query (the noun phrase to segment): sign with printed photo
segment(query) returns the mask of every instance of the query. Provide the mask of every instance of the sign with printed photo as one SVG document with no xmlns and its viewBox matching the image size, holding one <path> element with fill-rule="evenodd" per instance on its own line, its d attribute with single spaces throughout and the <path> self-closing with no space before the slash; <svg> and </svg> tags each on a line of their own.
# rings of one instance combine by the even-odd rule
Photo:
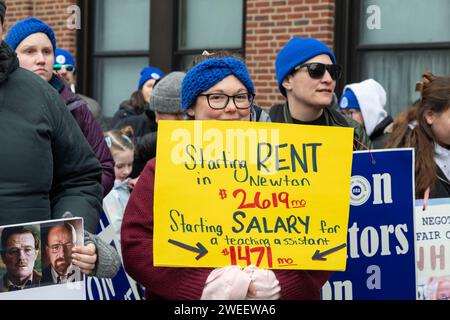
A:
<svg viewBox="0 0 450 320">
<path fill-rule="evenodd" d="M 344 270 L 346 263 L 347 227 L 348 223 L 350 178 L 353 142 L 353 129 L 317 126 L 302 126 L 287 124 L 222 121 L 162 121 L 158 126 L 157 161 L 155 181 L 154 208 L 154 266 L 221 267 L 231 265 L 245 266 L 253 264 L 262 268 L 279 269 Z"/>
<path fill-rule="evenodd" d="M 54 300 L 85 300 L 83 275 L 78 267 L 72 264 L 72 248 L 77 245 L 83 245 L 83 218 L 72 218 L 4 226 L 0 227 L 1 240 L 0 288 L 0 300 L 22 299 L 39 300 L 45 299 Z"/>
<path fill-rule="evenodd" d="M 351 197 L 350 215 L 348 227 L 347 268 L 344 272 L 335 272 L 322 288 L 322 300 L 416 300 L 415 287 L 416 282 L 414 248 L 414 154 L 412 149 L 386 149 L 354 152 L 350 193 Z"/>
<path fill-rule="evenodd" d="M 417 200 L 415 210 L 415 234 L 416 264 L 418 280 L 417 283 L 417 296 L 418 300 L 450 300 L 450 198 L 442 199 L 429 199 L 424 209 L 423 200 Z"/>
</svg>

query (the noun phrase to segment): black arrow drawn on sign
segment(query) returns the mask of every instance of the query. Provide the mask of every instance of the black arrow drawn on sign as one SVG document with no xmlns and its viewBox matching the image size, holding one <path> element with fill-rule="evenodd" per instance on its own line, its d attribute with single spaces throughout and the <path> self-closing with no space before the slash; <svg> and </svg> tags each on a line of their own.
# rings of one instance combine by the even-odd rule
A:
<svg viewBox="0 0 450 320">
<path fill-rule="evenodd" d="M 337 251 L 341 249 L 346 247 L 346 244 L 342 244 L 342 245 L 336 247 L 325 251 L 323 252 L 321 252 L 318 250 L 317 249 L 312 257 L 312 260 L 315 260 L 326 261 L 327 259 L 323 257 Z"/>
<path fill-rule="evenodd" d="M 198 260 L 208 253 L 208 250 L 199 242 L 195 245 L 198 247 L 193 247 L 177 241 L 170 239 L 169 238 L 168 242 L 175 245 L 187 250 L 199 253 L 195 259 Z"/>
</svg>

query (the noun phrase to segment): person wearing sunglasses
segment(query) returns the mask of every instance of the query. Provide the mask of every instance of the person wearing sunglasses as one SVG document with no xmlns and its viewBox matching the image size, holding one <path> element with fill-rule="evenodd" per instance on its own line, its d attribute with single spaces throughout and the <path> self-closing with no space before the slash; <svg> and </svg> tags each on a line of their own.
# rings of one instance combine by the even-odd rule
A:
<svg viewBox="0 0 450 320">
<path fill-rule="evenodd" d="M 339 111 L 343 114 L 356 121 L 365 128 L 366 132 L 372 142 L 375 149 L 382 149 L 392 128 L 393 119 L 384 108 L 386 104 L 386 92 L 382 86 L 376 81 L 372 79 L 368 79 L 361 82 L 347 85 L 344 89 L 339 102 Z"/>
<path fill-rule="evenodd" d="M 60 48 L 55 48 L 55 58 L 53 67 L 54 71 L 60 75 L 70 86 L 73 92 L 75 92 L 75 74 L 76 70 L 75 65 L 75 60 L 70 52 L 64 49 Z"/>
<path fill-rule="evenodd" d="M 342 67 L 336 63 L 336 58 L 327 45 L 317 39 L 293 37 L 278 53 L 275 63 L 278 86 L 281 93 L 287 99 L 285 104 L 272 107 L 269 114 L 272 122 L 345 127 L 354 127 L 354 149 L 360 150 L 370 148 L 371 143 L 364 130 L 357 122 L 342 115 L 331 107 L 333 99 L 336 82 L 340 77 L 342 72 Z"/>
<path fill-rule="evenodd" d="M 104 190 L 103 195 L 106 196 L 113 187 L 114 179 L 114 162 L 109 149 L 103 137 L 103 130 L 90 111 L 87 102 L 78 95 L 72 92 L 68 85 L 61 77 L 54 73 L 54 68 L 56 44 L 56 39 L 52 28 L 44 22 L 38 19 L 32 17 L 18 22 L 8 31 L 5 41 L 10 47 L 16 51 L 20 66 L 36 74 L 49 83 L 53 88 L 57 90 L 92 148 L 102 167 L 102 185 Z"/>
</svg>

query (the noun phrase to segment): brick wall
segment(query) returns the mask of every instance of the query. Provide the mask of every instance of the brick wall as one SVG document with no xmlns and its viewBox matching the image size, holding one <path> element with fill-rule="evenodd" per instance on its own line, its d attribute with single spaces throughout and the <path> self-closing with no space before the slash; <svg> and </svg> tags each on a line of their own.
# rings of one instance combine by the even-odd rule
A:
<svg viewBox="0 0 450 320">
<path fill-rule="evenodd" d="M 313 37 L 323 41 L 331 47 L 334 40 L 334 30 L 335 0 L 247 0 L 246 30 L 245 47 L 247 65 L 256 87 L 256 103 L 262 107 L 269 107 L 276 103 L 284 102 L 284 97 L 280 94 L 277 86 L 274 62 L 278 51 L 292 36 Z"/>
<path fill-rule="evenodd" d="M 51 26 L 55 33 L 58 47 L 62 47 L 68 49 L 75 57 L 76 45 L 76 30 L 72 30 L 67 27 L 67 21 L 71 14 L 70 12 L 67 12 L 69 6 L 76 4 L 78 0 L 6 0 L 7 8 L 4 30 L 5 34 L 11 26 L 16 22 L 32 16 L 42 20 Z"/>
<path fill-rule="evenodd" d="M 274 63 L 277 52 L 292 36 L 309 37 L 318 38 L 332 47 L 334 32 L 335 0 L 247 0 L 245 42 L 246 61 L 251 75 L 256 87 L 256 103 L 265 108 L 284 101 L 277 88 Z M 50 24 L 57 36 L 59 46 L 69 49 L 74 55 L 76 48 L 76 31 L 68 29 L 65 25 L 70 14 L 66 11 L 70 5 L 77 4 L 77 0 L 6 0 L 8 7 L 6 18 L 6 30 L 15 22 L 30 16 L 35 16 Z"/>
</svg>

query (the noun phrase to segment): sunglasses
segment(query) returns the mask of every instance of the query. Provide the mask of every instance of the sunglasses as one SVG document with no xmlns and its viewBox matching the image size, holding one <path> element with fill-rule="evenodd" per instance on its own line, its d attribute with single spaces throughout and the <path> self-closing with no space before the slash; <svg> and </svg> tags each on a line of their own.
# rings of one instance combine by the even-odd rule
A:
<svg viewBox="0 0 450 320">
<path fill-rule="evenodd" d="M 340 65 L 334 64 L 311 63 L 305 63 L 294 68 L 293 73 L 297 71 L 302 68 L 306 67 L 308 71 L 310 77 L 314 79 L 321 79 L 324 75 L 326 70 L 327 71 L 328 71 L 330 75 L 333 80 L 338 80 L 341 76 L 342 72 L 342 68 Z"/>
<path fill-rule="evenodd" d="M 64 65 L 58 64 L 54 64 L 53 67 L 54 70 L 57 71 L 61 70 L 63 68 L 67 71 L 71 72 L 72 71 L 74 70 L 74 66 L 69 64 Z"/>
</svg>

